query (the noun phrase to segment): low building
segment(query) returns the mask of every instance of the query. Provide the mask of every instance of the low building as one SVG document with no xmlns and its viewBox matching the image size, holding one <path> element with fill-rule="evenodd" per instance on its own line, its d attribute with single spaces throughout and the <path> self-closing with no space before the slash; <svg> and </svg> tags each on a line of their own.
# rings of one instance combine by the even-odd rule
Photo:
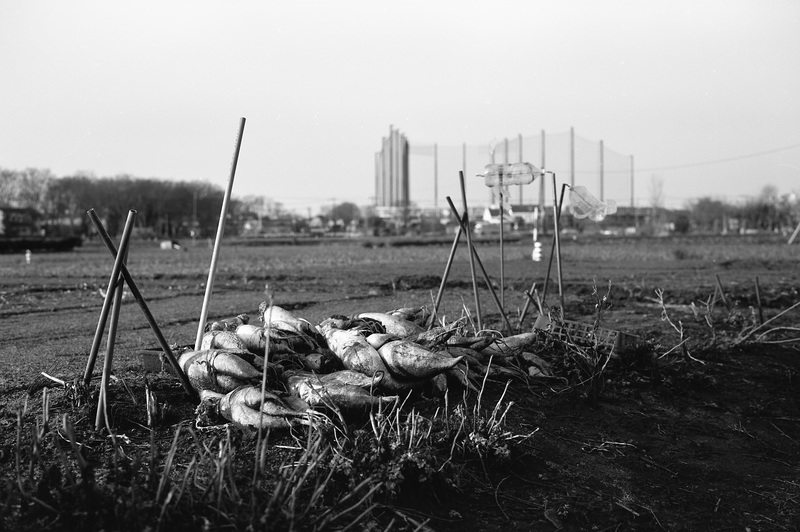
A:
<svg viewBox="0 0 800 532">
<path fill-rule="evenodd" d="M 24 238 L 42 236 L 41 222 L 42 216 L 37 210 L 30 208 L 17 208 L 4 206 L 0 206 L 0 236 L 5 237 Z"/>
<path fill-rule="evenodd" d="M 534 205 L 517 204 L 509 207 L 503 215 L 504 221 L 508 221 L 517 225 L 531 226 L 536 223 L 539 214 L 539 210 L 538 206 Z M 484 209 L 482 220 L 487 223 L 500 223 L 500 207 L 497 205 L 490 205 Z"/>
</svg>

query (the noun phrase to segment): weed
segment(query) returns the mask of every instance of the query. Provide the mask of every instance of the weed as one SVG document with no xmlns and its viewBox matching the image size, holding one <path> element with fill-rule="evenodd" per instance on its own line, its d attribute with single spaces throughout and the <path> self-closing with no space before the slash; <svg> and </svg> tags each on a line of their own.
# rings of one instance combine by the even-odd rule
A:
<svg viewBox="0 0 800 532">
<path fill-rule="evenodd" d="M 605 383 L 604 373 L 611 359 L 611 352 L 606 346 L 602 345 L 599 332 L 604 312 L 611 307 L 611 282 L 605 294 L 601 296 L 594 282 L 592 288 L 595 312 L 592 325 L 587 334 L 578 337 L 572 334 L 569 327 L 563 326 L 564 320 L 562 315 L 551 312 L 550 321 L 565 330 L 566 338 L 559 342 L 555 342 L 552 348 L 561 354 L 556 363 L 557 372 L 567 379 L 569 385 L 567 389 L 576 392 L 580 392 L 588 401 L 590 405 L 596 406 L 600 400 Z"/>
</svg>

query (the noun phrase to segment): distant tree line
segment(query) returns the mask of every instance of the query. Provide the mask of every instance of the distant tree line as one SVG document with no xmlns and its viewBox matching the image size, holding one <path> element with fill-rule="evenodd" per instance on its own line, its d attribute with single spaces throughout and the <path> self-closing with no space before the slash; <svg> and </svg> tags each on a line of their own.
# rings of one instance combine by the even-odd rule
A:
<svg viewBox="0 0 800 532">
<path fill-rule="evenodd" d="M 202 181 L 178 182 L 152 178 L 140 178 L 128 175 L 101 177 L 85 174 L 61 177 L 54 176 L 50 171 L 37 169 L 11 170 L 0 168 L 0 206 L 35 209 L 42 214 L 47 231 L 89 236 L 96 234 L 85 211 L 94 208 L 112 235 L 120 233 L 130 208 L 137 211 L 136 226 L 138 235 L 156 238 L 214 237 L 225 192 L 219 187 Z M 681 233 L 731 233 L 749 230 L 766 231 L 785 231 L 793 229 L 800 220 L 800 203 L 795 195 L 780 195 L 774 186 L 766 185 L 758 196 L 736 204 L 709 197 L 703 197 L 689 203 L 686 209 L 673 212 L 671 218 L 675 231 Z M 308 231 L 308 220 L 301 220 L 284 210 L 281 204 L 262 197 L 247 196 L 240 199 L 231 199 L 227 219 L 233 226 L 226 230 L 226 235 L 244 233 L 243 226 L 257 227 L 263 232 L 262 220 L 289 220 L 289 231 Z M 378 234 L 381 221 L 373 216 L 365 217 L 354 203 L 345 202 L 331 207 L 327 215 L 331 223 L 341 225 L 340 230 L 354 223 Z"/>
<path fill-rule="evenodd" d="M 794 194 L 779 195 L 775 186 L 767 185 L 762 190 L 760 194 L 741 203 L 733 204 L 709 197 L 700 198 L 690 203 L 688 210 L 684 213 L 684 219 L 675 218 L 676 231 L 685 232 L 724 233 L 733 233 L 751 230 L 769 232 L 784 232 L 792 230 L 800 220 L 800 203 Z"/>
<path fill-rule="evenodd" d="M 53 232 L 69 232 L 79 235 L 91 235 L 95 232 L 86 213 L 92 207 L 103 221 L 109 233 L 113 235 L 120 232 L 130 209 L 137 210 L 136 225 L 137 233 L 157 237 L 181 237 L 193 234 L 199 237 L 211 236 L 215 234 L 224 194 L 221 188 L 201 181 L 177 182 L 151 178 L 138 178 L 128 175 L 101 177 L 82 174 L 57 178 L 50 171 L 30 168 L 21 171 L 0 169 L 0 204 L 21 208 L 34 208 L 42 214 L 44 226 Z M 229 212 L 234 214 L 241 207 L 232 200 Z"/>
</svg>

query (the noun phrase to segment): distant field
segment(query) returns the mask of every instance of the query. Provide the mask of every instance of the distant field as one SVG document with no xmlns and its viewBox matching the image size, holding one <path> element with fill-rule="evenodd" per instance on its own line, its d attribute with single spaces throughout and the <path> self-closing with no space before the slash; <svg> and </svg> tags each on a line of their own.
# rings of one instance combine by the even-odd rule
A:
<svg viewBox="0 0 800 532">
<path fill-rule="evenodd" d="M 800 254 L 800 245 L 788 246 L 783 236 L 722 236 L 712 237 L 626 238 L 583 237 L 561 239 L 561 258 L 564 263 L 572 263 L 601 261 L 668 262 L 688 260 L 715 263 L 731 261 L 775 261 L 796 260 Z M 252 246 L 223 244 L 219 264 L 219 272 L 259 273 L 269 270 L 293 270 L 299 267 L 325 268 L 375 264 L 420 264 L 439 263 L 444 266 L 450 251 L 450 245 L 375 247 L 356 241 L 330 244 Z M 18 269 L 25 265 L 23 253 L 0 255 L 0 274 L 6 279 L 20 275 L 24 277 L 80 277 L 104 275 L 113 261 L 106 249 L 98 243 L 90 242 L 72 252 L 62 253 L 37 253 L 24 272 Z M 184 275 L 207 274 L 212 249 L 204 243 L 185 243 L 183 251 L 159 249 L 158 242 L 132 242 L 129 261 L 130 269 L 137 269 L 145 276 L 161 273 Z M 532 241 L 524 239 L 505 244 L 505 259 L 510 262 L 530 260 Z M 488 263 L 500 260 L 500 244 L 492 243 L 478 245 L 481 258 Z M 548 259 L 552 239 L 542 239 L 544 260 Z M 466 245 L 462 243 L 457 258 L 464 258 Z"/>
<path fill-rule="evenodd" d="M 401 486 L 406 499 L 380 498 L 370 512 L 374 530 L 555 530 L 559 521 L 565 530 L 703 530 L 712 529 L 795 530 L 798 522 L 798 404 L 797 309 L 772 323 L 783 330 L 768 337 L 786 342 L 734 342 L 756 319 L 758 302 L 767 320 L 800 302 L 800 245 L 788 246 L 784 237 L 579 238 L 562 242 L 560 267 L 553 261 L 545 304 L 564 303 L 564 317 L 590 324 L 597 318 L 597 298 L 608 295 L 600 326 L 634 335 L 642 349 L 610 363 L 602 377 L 602 401 L 592 407 L 582 397 L 579 367 L 560 351 L 539 345 L 537 353 L 554 367 L 554 378 L 487 382 L 485 399 L 513 401 L 503 430 L 532 437 L 511 447 L 509 462 L 462 459 L 451 461 L 435 447 L 427 448 L 438 484 L 415 482 Z M 107 499 L 75 498 L 48 502 L 58 510 L 13 502 L 24 485 L 31 493 L 61 479 L 26 465 L 35 447 L 15 448 L 31 439 L 39 422 L 38 396 L 25 396 L 42 371 L 69 382 L 85 370 L 113 261 L 105 248 L 91 242 L 69 253 L 34 253 L 28 265 L 23 254 L 0 254 L 0 420 L 6 428 L 0 441 L 0 472 L 13 481 L 0 486 L 0 520 L 9 529 L 39 530 L 56 519 L 66 522 L 111 507 L 117 514 L 95 517 L 93 529 L 112 529 L 121 514 L 136 521 L 132 527 L 247 530 L 247 507 L 228 494 L 216 502 L 230 509 L 225 514 L 206 500 L 208 472 L 185 485 L 197 495 L 169 500 L 143 471 L 139 483 L 118 480 L 108 439 L 93 431 L 93 404 L 72 407 L 63 389 L 53 388 L 54 415 L 67 414 L 74 422 L 100 480 L 96 493 L 111 493 Z M 222 247 L 208 318 L 212 320 L 248 313 L 255 323 L 267 286 L 278 305 L 315 324 L 330 316 L 433 305 L 452 245 L 384 246 L 359 242 L 256 246 L 226 241 Z M 169 471 L 162 461 L 172 441 L 180 442 L 171 483 L 185 483 L 199 448 L 201 463 L 217 463 L 226 428 L 202 434 L 192 430 L 196 410 L 170 372 L 146 375 L 174 418 L 152 432 L 144 424 L 144 374 L 139 352 L 157 347 L 156 339 L 130 293 L 123 299 L 112 370 L 126 386 L 115 385 L 111 404 L 114 425 L 132 442 L 124 448 L 158 471 Z M 132 243 L 127 265 L 167 341 L 176 347 L 194 344 L 212 250 L 205 243 L 182 250 L 161 250 L 156 242 Z M 504 291 L 500 291 L 500 245 L 478 244 L 478 253 L 515 329 L 532 283 L 542 295 L 552 241 L 543 241 L 544 261 L 531 261 L 532 242 L 525 239 L 505 245 Z M 460 243 L 438 313 L 447 323 L 474 320 L 477 312 L 465 243 Z M 233 431 L 236 468 L 232 478 L 243 494 L 252 486 L 253 437 Z M 502 331 L 505 323 L 481 276 L 477 280 L 484 329 Z M 297 442 L 285 434 L 269 451 L 272 479 L 283 456 L 298 464 Z M 61 465 L 66 439 L 52 432 L 42 452 L 51 464 Z M 407 407 L 433 417 L 448 406 L 437 399 L 426 398 Z M 400 482 L 369 450 L 379 481 Z M 426 528 L 396 516 L 434 517 Z M 537 312 L 530 307 L 520 330 L 531 330 Z M 707 305 L 720 286 L 728 304 Z M 51 493 L 77 493 L 68 482 Z M 135 497 L 127 491 L 129 483 L 145 487 Z M 18 414 L 26 404 L 32 408 L 20 424 Z M 333 495 L 351 494 L 351 486 L 344 484 Z M 257 491 L 255 501 L 269 500 L 269 492 Z M 455 391 L 450 406 L 460 402 L 462 390 Z M 662 289 L 664 308 L 655 296 Z M 441 447 L 452 454 L 453 443 Z"/>
</svg>

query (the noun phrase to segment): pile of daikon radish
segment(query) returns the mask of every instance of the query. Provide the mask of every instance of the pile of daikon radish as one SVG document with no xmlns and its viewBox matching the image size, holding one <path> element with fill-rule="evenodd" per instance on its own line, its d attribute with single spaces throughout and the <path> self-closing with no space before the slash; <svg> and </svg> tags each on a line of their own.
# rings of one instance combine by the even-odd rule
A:
<svg viewBox="0 0 800 532">
<path fill-rule="evenodd" d="M 539 337 L 533 332 L 504 337 L 496 335 L 464 336 L 464 322 L 424 328 L 430 316 L 426 308 L 406 308 L 385 312 L 365 312 L 352 317 L 332 316 L 316 326 L 280 307 L 263 302 L 259 308 L 260 325 L 252 324 L 247 314 L 207 323 L 199 350 L 184 351 L 178 361 L 194 388 L 199 392 L 202 403 L 230 422 L 249 427 L 282 428 L 311 423 L 319 410 L 334 409 L 343 412 L 368 409 L 373 406 L 392 403 L 415 389 L 441 395 L 454 386 L 477 388 L 485 377 L 520 378 L 553 376 L 546 362 L 531 352 Z"/>
</svg>

